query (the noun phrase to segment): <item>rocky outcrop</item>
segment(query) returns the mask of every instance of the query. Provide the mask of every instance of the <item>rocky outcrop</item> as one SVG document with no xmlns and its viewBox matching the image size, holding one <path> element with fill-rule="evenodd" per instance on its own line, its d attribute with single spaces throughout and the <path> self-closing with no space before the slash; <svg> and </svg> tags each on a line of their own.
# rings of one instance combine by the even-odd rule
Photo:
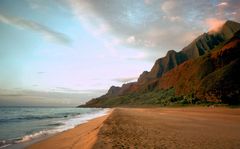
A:
<svg viewBox="0 0 240 149">
<path fill-rule="evenodd" d="M 157 78 L 159 78 L 165 73 L 183 62 L 187 60 L 187 59 L 186 55 L 180 52 L 177 52 L 173 50 L 170 50 L 165 57 L 158 59 L 153 66 L 150 72 L 145 72 L 141 75 L 140 76 L 138 80 L 138 83 L 143 84 L 151 80 L 153 80 Z"/>
<path fill-rule="evenodd" d="M 114 95 L 118 95 L 121 89 L 120 87 L 112 86 L 111 86 L 106 95 L 107 96 Z"/>
</svg>

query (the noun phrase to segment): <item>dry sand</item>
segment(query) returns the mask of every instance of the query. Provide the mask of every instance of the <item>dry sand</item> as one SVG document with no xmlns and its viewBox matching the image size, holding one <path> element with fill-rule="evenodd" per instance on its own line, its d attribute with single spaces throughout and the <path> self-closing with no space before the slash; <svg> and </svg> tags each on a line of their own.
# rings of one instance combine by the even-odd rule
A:
<svg viewBox="0 0 240 149">
<path fill-rule="evenodd" d="M 29 147 L 31 149 L 62 149 L 73 148 L 80 149 L 93 148 L 97 149 L 122 148 L 144 148 L 148 149 L 155 148 L 190 148 L 192 149 L 197 148 L 201 149 L 208 148 L 240 148 L 240 109 L 218 108 L 194 108 L 148 108 L 120 108 L 114 109 L 110 115 L 95 119 L 85 124 L 80 125 L 77 127 L 68 131 L 61 133 L 48 139 L 35 144 Z"/>
<path fill-rule="evenodd" d="M 101 149 L 116 148 L 144 148 L 148 149 L 157 148 L 172 148 L 195 149 L 193 148 L 203 149 L 224 148 L 222 149 L 236 148 L 240 149 L 240 109 L 218 108 L 160 108 L 156 109 L 115 109 L 113 112 L 105 122 L 98 135 L 98 139 L 94 147 L 95 149 L 103 148 Z"/>
</svg>

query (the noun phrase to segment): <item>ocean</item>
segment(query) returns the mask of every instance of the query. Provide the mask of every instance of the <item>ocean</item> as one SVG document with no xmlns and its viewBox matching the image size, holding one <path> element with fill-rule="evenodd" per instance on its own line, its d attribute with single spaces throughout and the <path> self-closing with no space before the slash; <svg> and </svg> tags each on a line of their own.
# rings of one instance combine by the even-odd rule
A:
<svg viewBox="0 0 240 149">
<path fill-rule="evenodd" d="M 95 108 L 70 108 L 36 107 L 0 107 L 0 148 L 8 148 L 12 145 L 19 144 L 36 139 L 41 137 L 50 135 L 67 130 L 87 121 L 94 118 L 105 115 L 109 109 Z"/>
</svg>

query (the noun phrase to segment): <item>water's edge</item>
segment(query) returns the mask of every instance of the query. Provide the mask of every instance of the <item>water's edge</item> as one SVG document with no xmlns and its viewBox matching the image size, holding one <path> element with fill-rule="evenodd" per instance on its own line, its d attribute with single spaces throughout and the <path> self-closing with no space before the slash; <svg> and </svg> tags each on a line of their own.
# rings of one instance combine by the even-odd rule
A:
<svg viewBox="0 0 240 149">
<path fill-rule="evenodd" d="M 57 127 L 55 129 L 39 131 L 29 135 L 24 136 L 21 138 L 16 139 L 16 140 L 9 143 L 4 144 L 6 145 L 0 146 L 0 149 L 19 149 L 26 148 L 26 147 L 38 142 L 46 139 L 55 135 L 63 132 L 74 128 L 78 126 L 79 125 L 86 123 L 91 120 L 102 116 L 107 115 L 110 109 L 104 108 L 106 109 L 104 109 L 90 113 L 83 114 L 76 118 L 77 117 L 68 120 L 65 125 Z"/>
</svg>

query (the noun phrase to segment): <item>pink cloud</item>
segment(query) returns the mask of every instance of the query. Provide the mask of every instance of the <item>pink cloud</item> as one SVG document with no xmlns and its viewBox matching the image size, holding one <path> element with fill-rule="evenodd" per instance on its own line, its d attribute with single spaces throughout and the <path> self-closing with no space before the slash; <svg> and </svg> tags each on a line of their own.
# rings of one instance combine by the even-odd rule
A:
<svg viewBox="0 0 240 149">
<path fill-rule="evenodd" d="M 206 19 L 205 22 L 208 27 L 208 29 L 211 33 L 211 31 L 216 32 L 220 29 L 221 29 L 222 25 L 226 22 L 223 20 L 222 20 L 214 18 L 208 18 L 210 19 Z"/>
</svg>

